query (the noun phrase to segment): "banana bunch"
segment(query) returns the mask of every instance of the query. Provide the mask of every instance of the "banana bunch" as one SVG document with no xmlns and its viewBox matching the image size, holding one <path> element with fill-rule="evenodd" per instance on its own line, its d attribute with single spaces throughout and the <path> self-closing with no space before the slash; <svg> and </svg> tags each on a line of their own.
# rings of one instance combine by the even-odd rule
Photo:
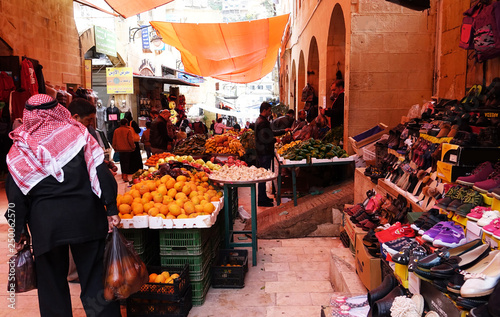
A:
<svg viewBox="0 0 500 317">
<path fill-rule="evenodd" d="M 235 139 L 233 139 L 229 141 L 229 148 L 231 152 L 229 153 L 239 154 L 237 155 L 242 156 L 245 154 L 245 150 L 239 140 Z"/>
<path fill-rule="evenodd" d="M 218 153 L 216 152 L 217 146 L 217 142 L 216 144 L 215 138 L 212 137 L 207 140 L 206 139 L 205 146 L 205 152 L 208 153 Z"/>
<path fill-rule="evenodd" d="M 296 140 L 298 141 L 293 141 L 290 143 L 283 145 L 279 150 L 278 148 L 277 152 L 279 155 L 283 155 L 287 150 L 294 147 L 302 142 L 302 140 Z"/>
</svg>

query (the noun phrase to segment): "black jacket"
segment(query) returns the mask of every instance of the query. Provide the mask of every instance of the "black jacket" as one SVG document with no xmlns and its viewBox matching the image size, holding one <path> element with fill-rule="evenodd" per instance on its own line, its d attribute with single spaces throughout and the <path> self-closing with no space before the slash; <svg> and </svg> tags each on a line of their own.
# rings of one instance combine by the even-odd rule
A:
<svg viewBox="0 0 500 317">
<path fill-rule="evenodd" d="M 284 134 L 285 132 L 284 130 L 280 130 L 274 131 L 271 129 L 271 125 L 267 118 L 261 115 L 260 114 L 255 123 L 255 137 L 256 151 L 257 155 L 274 155 L 274 144 L 276 140 L 274 136 Z"/>
<path fill-rule="evenodd" d="M 163 149 L 166 150 L 173 140 L 175 135 L 174 130 L 173 124 L 170 123 L 170 127 L 167 127 L 167 121 L 163 117 L 159 116 L 152 122 L 151 126 L 150 139 L 151 147 L 159 149 Z"/>
<path fill-rule="evenodd" d="M 344 94 L 342 91 L 334 101 L 331 108 L 326 110 L 325 111 L 325 115 L 331 118 L 331 126 L 332 128 L 338 126 L 343 125 L 344 117 Z"/>
</svg>

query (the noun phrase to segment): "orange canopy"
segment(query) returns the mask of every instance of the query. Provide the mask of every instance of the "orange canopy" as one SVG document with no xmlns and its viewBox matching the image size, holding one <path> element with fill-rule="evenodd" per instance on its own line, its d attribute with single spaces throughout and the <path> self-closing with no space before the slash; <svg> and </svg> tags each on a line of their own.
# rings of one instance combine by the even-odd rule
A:
<svg viewBox="0 0 500 317">
<path fill-rule="evenodd" d="M 108 5 L 115 11 L 119 13 L 122 16 L 126 18 L 144 12 L 148 11 L 173 1 L 175 0 L 140 0 L 142 1 L 134 0 L 105 0 Z"/>
<path fill-rule="evenodd" d="M 186 71 L 201 76 L 208 76 L 222 80 L 237 83 L 246 83 L 256 81 L 271 72 L 276 62 L 277 55 L 284 29 L 287 24 L 289 14 L 265 19 L 241 22 L 227 23 L 206 23 L 202 24 L 161 22 L 155 21 L 150 22 L 166 44 L 176 47 L 180 51 L 182 60 Z"/>
</svg>

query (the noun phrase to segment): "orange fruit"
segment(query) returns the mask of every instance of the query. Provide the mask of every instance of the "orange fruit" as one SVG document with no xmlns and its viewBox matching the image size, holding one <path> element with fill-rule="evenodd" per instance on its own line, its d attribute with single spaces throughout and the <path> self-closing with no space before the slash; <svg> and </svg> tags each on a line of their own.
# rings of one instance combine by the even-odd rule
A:
<svg viewBox="0 0 500 317">
<path fill-rule="evenodd" d="M 159 187 L 158 185 L 157 192 L 163 194 L 161 195 L 166 195 L 168 191 L 168 190 L 164 184 L 161 184 Z"/>
<path fill-rule="evenodd" d="M 209 203 L 209 201 L 204 199 L 200 201 L 200 205 L 204 206 L 205 204 Z"/>
<path fill-rule="evenodd" d="M 141 203 L 142 205 L 142 199 L 139 197 L 137 197 L 133 199 L 133 203 Z"/>
<path fill-rule="evenodd" d="M 158 274 L 154 282 L 155 283 L 163 283 L 165 282 L 165 278 L 161 273 L 159 276 Z"/>
<path fill-rule="evenodd" d="M 215 210 L 215 206 L 211 203 L 207 203 L 203 205 L 203 212 L 208 213 L 206 214 L 210 214 Z"/>
<path fill-rule="evenodd" d="M 195 196 L 196 197 L 192 197 L 191 199 L 191 201 L 194 205 L 198 205 L 200 204 L 200 200 L 199 198 Z"/>
<path fill-rule="evenodd" d="M 160 213 L 156 216 L 164 219 L 167 217 L 163 214 Z"/>
<path fill-rule="evenodd" d="M 182 191 L 182 189 L 185 184 L 185 182 L 176 182 L 174 185 L 174 190 L 175 188 L 178 192 Z"/>
<path fill-rule="evenodd" d="M 177 182 L 185 182 L 187 181 L 187 177 L 183 175 L 179 175 L 176 179 Z"/>
<path fill-rule="evenodd" d="M 184 200 L 180 199 L 181 200 L 175 200 L 175 205 L 176 203 L 179 207 L 183 208 L 184 204 Z"/>
<path fill-rule="evenodd" d="M 169 214 L 173 216 L 177 216 L 181 214 L 181 207 L 176 204 L 170 204 L 169 207 Z"/>
<path fill-rule="evenodd" d="M 195 218 L 200 214 L 195 212 L 190 214 L 189 213 L 189 218 Z"/>
<path fill-rule="evenodd" d="M 177 216 L 177 219 L 184 219 L 189 217 L 185 214 L 181 214 Z"/>
<path fill-rule="evenodd" d="M 154 181 L 147 181 L 146 183 L 150 191 L 152 191 L 156 190 L 156 185 Z"/>
<path fill-rule="evenodd" d="M 166 205 L 167 205 L 174 200 L 173 199 L 173 198 L 168 195 L 166 195 L 163 197 L 163 201 L 162 203 Z"/>
<path fill-rule="evenodd" d="M 168 215 L 167 213 L 166 219 L 176 219 L 176 216 L 173 215 L 169 213 Z"/>
<path fill-rule="evenodd" d="M 149 210 L 148 215 L 149 213 L 149 215 L 154 217 L 158 215 L 159 213 L 159 212 L 158 208 L 154 207 L 150 209 Z"/>
<path fill-rule="evenodd" d="M 195 209 L 195 213 L 199 213 L 203 212 L 203 205 L 197 204 L 199 205 L 195 205 L 194 207 Z"/>
<path fill-rule="evenodd" d="M 141 202 L 143 205 L 149 202 L 149 200 L 147 198 L 143 197 L 142 196 Z"/>
<path fill-rule="evenodd" d="M 202 178 L 201 176 L 201 181 L 204 182 L 208 182 L 209 178 L 207 176 L 203 176 Z"/>
<path fill-rule="evenodd" d="M 173 198 L 176 196 L 177 192 L 177 190 L 173 188 L 172 188 L 168 190 L 167 195 Z"/>
<path fill-rule="evenodd" d="M 212 196 L 210 201 L 217 202 L 218 202 L 220 198 L 216 195 L 214 196 Z"/>
<path fill-rule="evenodd" d="M 168 180 L 172 178 L 171 177 L 170 175 L 164 175 L 164 176 L 160 178 L 160 180 L 163 184 L 167 183 Z"/>
<path fill-rule="evenodd" d="M 144 203 L 143 208 L 144 212 L 148 213 L 150 209 L 154 207 L 154 204 L 151 202 L 149 202 L 145 204 Z"/>
<path fill-rule="evenodd" d="M 141 197 L 145 198 L 149 201 L 153 200 L 153 196 L 152 193 L 148 192 L 147 192 Z"/>
<path fill-rule="evenodd" d="M 122 214 L 120 213 L 119 215 L 121 219 L 131 219 L 134 217 L 130 214 Z"/>
<path fill-rule="evenodd" d="M 160 180 L 156 180 L 155 183 L 156 187 L 160 186 L 161 184 L 162 186 L 162 182 Z"/>
<path fill-rule="evenodd" d="M 127 193 L 123 195 L 121 201 L 122 204 L 126 204 L 130 205 L 133 201 L 134 197 L 128 193 Z"/>
<path fill-rule="evenodd" d="M 149 283 L 154 283 L 156 278 L 158 275 L 159 274 L 153 273 L 149 275 Z"/>
<path fill-rule="evenodd" d="M 153 207 L 160 209 L 163 205 L 163 203 L 154 203 L 154 206 Z"/>
<path fill-rule="evenodd" d="M 189 195 L 191 193 L 192 189 L 190 185 L 188 184 L 187 184 L 183 186 L 182 191 L 185 195 Z"/>
<path fill-rule="evenodd" d="M 191 191 L 190 195 L 189 193 L 189 198 L 192 199 L 192 198 L 197 196 L 198 194 L 198 192 L 196 191 Z"/>
<path fill-rule="evenodd" d="M 148 192 L 149 192 L 149 187 L 143 183 L 140 183 L 140 185 L 138 189 L 140 194 L 143 195 Z"/>
<path fill-rule="evenodd" d="M 165 184 L 168 190 L 169 189 L 174 188 L 175 183 L 176 183 L 175 179 L 171 178 L 165 183 Z"/>
<path fill-rule="evenodd" d="M 131 206 L 127 204 L 121 204 L 118 208 L 119 212 L 122 214 L 129 214 L 131 211 Z"/>
<path fill-rule="evenodd" d="M 144 209 L 142 203 L 133 203 L 131 207 L 134 215 L 142 214 L 144 211 Z"/>
<path fill-rule="evenodd" d="M 190 214 L 195 212 L 195 206 L 192 202 L 188 201 L 186 202 L 185 202 L 183 207 L 186 213 L 186 214 Z"/>
<path fill-rule="evenodd" d="M 223 197 L 223 192 L 222 191 L 218 191 L 217 194 L 217 195 L 219 198 Z"/>
<path fill-rule="evenodd" d="M 168 205 L 162 205 L 159 210 L 160 214 L 166 215 L 169 211 Z"/>
<path fill-rule="evenodd" d="M 163 201 L 163 194 L 159 193 L 157 193 L 157 194 L 153 196 L 153 201 L 156 203 L 162 203 Z"/>
<path fill-rule="evenodd" d="M 122 204 L 122 195 L 120 194 L 118 194 L 116 199 L 117 203 L 117 207 L 118 206 Z"/>
<path fill-rule="evenodd" d="M 140 199 L 141 195 L 140 193 L 139 190 L 135 189 L 134 189 L 133 189 L 129 192 L 130 196 L 131 194 L 133 198 L 137 198 L 139 197 Z"/>
<path fill-rule="evenodd" d="M 181 200 L 185 198 L 187 198 L 185 193 L 181 192 L 178 192 L 175 196 L 175 200 Z"/>
</svg>

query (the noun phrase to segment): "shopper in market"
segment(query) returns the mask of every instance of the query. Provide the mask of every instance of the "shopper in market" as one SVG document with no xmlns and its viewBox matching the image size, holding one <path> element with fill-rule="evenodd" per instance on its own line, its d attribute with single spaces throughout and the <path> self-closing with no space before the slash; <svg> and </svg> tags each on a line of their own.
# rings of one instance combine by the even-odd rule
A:
<svg viewBox="0 0 500 317">
<path fill-rule="evenodd" d="M 263 102 L 260 107 L 260 114 L 255 123 L 255 140 L 257 159 L 259 166 L 268 169 L 270 169 L 274 154 L 274 144 L 276 141 L 275 135 L 280 135 L 292 130 L 289 128 L 277 131 L 272 131 L 268 117 L 272 115 L 271 108 L 272 107 L 268 102 Z M 269 198 L 266 193 L 266 183 L 264 182 L 258 184 L 258 206 L 269 207 L 273 207 L 273 199 Z"/>
<path fill-rule="evenodd" d="M 289 109 L 285 115 L 278 118 L 272 121 L 271 126 L 272 130 L 282 130 L 287 128 L 291 128 L 293 124 L 295 121 L 295 112 L 293 109 Z"/>
<path fill-rule="evenodd" d="M 6 218 L 13 219 L 16 248 L 20 249 L 25 243 L 29 243 L 27 234 L 29 229 L 36 264 L 36 268 L 39 308 L 41 316 L 72 316 L 72 310 L 70 293 L 67 280 L 69 246 L 71 249 L 79 274 L 81 285 L 81 300 L 87 316 L 120 316 L 119 302 L 106 302 L 103 296 L 103 262 L 105 235 L 121 222 L 116 205 L 117 187 L 116 181 L 103 161 L 104 152 L 84 126 L 71 118 L 70 112 L 50 96 L 43 94 L 33 95 L 27 102 L 23 114 L 23 124 L 9 135 L 14 142 L 6 158 L 10 172 L 6 184 L 6 192 L 9 204 L 15 207 L 7 211 Z"/>
<path fill-rule="evenodd" d="M 151 143 L 151 150 L 152 154 L 157 154 L 170 151 L 172 150 L 173 144 L 175 137 L 175 128 L 170 119 L 171 114 L 168 109 L 163 109 L 160 113 L 158 117 L 152 122 L 151 127 L 150 141 Z"/>
<path fill-rule="evenodd" d="M 132 154 L 136 148 L 132 133 L 132 131 L 129 126 L 128 120 L 124 118 L 120 122 L 120 127 L 115 130 L 113 137 L 112 145 L 115 151 L 119 153 L 120 161 L 120 167 L 122 175 L 122 180 L 125 182 L 129 182 L 127 175 L 135 173 L 131 165 Z"/>
<path fill-rule="evenodd" d="M 143 143 L 144 147 L 145 152 L 146 150 L 147 158 L 151 157 L 151 146 L 150 137 L 151 127 L 151 123 L 152 122 L 148 121 L 146 123 L 146 130 L 143 131 L 141 138 L 141 143 Z"/>
<path fill-rule="evenodd" d="M 230 127 L 229 127 L 225 125 L 222 121 L 222 118 L 218 118 L 217 121 L 214 126 L 214 132 L 217 136 L 218 135 L 222 134 L 226 132 L 226 130 L 230 130 L 234 128 Z"/>
<path fill-rule="evenodd" d="M 330 98 L 333 102 L 331 107 L 325 110 L 324 111 L 324 115 L 330 118 L 330 126 L 332 129 L 343 125 L 344 117 L 344 80 L 336 80 L 331 86 L 331 93 Z"/>
<path fill-rule="evenodd" d="M 292 134 L 301 129 L 305 126 L 307 125 L 306 116 L 306 111 L 304 110 L 300 110 L 298 113 L 298 119 L 293 123 L 291 128 L 292 130 Z"/>
<path fill-rule="evenodd" d="M 140 146 L 140 136 L 141 130 L 139 126 L 135 120 L 134 121 L 130 111 L 126 111 L 124 118 L 128 120 L 128 124 L 130 129 L 131 129 L 135 147 L 134 151 L 131 153 L 130 164 L 130 169 L 132 175 L 139 170 L 143 168 L 142 157 Z"/>
</svg>

